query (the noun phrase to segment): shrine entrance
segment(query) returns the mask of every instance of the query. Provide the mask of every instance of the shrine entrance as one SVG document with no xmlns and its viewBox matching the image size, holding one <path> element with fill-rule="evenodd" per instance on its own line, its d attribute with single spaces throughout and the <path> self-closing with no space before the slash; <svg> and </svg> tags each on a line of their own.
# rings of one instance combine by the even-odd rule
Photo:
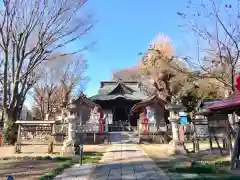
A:
<svg viewBox="0 0 240 180">
<path fill-rule="evenodd" d="M 128 120 L 128 113 L 126 108 L 124 107 L 116 107 L 113 111 L 113 121 L 119 121 L 123 122 Z"/>
<path fill-rule="evenodd" d="M 128 113 L 128 109 L 127 111 L 126 107 L 122 106 L 117 106 L 119 107 L 116 107 L 112 109 L 113 119 L 113 123 L 112 123 L 110 131 L 128 131 L 129 129 L 128 127 L 130 126 L 129 122 Z"/>
</svg>

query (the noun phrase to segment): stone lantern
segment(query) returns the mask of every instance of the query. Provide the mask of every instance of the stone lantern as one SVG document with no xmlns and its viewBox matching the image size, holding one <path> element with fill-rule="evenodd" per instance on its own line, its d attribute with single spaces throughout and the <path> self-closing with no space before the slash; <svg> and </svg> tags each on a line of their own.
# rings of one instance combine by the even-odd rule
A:
<svg viewBox="0 0 240 180">
<path fill-rule="evenodd" d="M 169 109 L 169 114 L 170 114 L 169 118 L 168 118 L 171 124 L 172 128 L 172 141 L 169 143 L 172 145 L 170 150 L 169 151 L 175 154 L 185 154 L 187 153 L 184 145 L 184 142 L 180 140 L 179 133 L 179 123 L 180 119 L 179 112 L 185 107 L 180 103 L 170 103 L 166 108 L 168 111 Z"/>
<path fill-rule="evenodd" d="M 70 106 L 69 108 L 68 106 L 69 114 L 67 118 L 66 118 L 68 122 L 68 137 L 64 143 L 63 142 L 63 146 L 62 149 L 64 154 L 69 155 L 73 155 L 75 154 L 75 150 L 74 146 L 76 139 L 75 140 L 76 128 L 76 121 L 77 117 L 74 112 L 75 106 Z"/>
</svg>

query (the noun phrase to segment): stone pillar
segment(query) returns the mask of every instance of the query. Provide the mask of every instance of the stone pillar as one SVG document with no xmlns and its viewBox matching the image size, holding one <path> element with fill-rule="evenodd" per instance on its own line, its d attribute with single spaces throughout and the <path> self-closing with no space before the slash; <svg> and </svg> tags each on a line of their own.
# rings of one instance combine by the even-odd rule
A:
<svg viewBox="0 0 240 180">
<path fill-rule="evenodd" d="M 172 129 L 172 140 L 175 141 L 179 141 L 180 140 L 179 137 L 179 129 L 178 124 L 179 126 L 179 120 L 177 119 L 169 119 L 171 123 Z"/>
<path fill-rule="evenodd" d="M 74 141 L 75 140 L 76 126 L 76 117 L 77 116 L 74 115 L 70 116 L 66 119 L 68 119 L 68 141 Z"/>
<path fill-rule="evenodd" d="M 187 152 L 184 146 L 184 142 L 180 140 L 179 135 L 179 116 L 177 116 L 177 114 L 173 112 L 170 112 L 170 115 L 169 120 L 171 124 L 172 128 L 172 141 L 170 141 L 170 143 L 171 147 L 170 147 L 169 151 L 174 154 L 186 154 Z"/>
<path fill-rule="evenodd" d="M 49 118 L 49 114 L 46 114 L 45 120 L 47 120 L 48 122 Z"/>
</svg>

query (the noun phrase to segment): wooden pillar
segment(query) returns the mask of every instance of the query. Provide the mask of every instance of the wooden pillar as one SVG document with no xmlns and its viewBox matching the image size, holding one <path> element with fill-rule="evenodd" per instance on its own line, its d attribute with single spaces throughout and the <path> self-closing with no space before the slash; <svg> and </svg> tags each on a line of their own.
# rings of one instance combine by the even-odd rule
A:
<svg viewBox="0 0 240 180">
<path fill-rule="evenodd" d="M 237 167 L 237 163 L 239 159 L 239 148 L 240 132 L 239 126 L 238 124 L 237 133 L 237 134 L 235 138 L 234 146 L 231 158 L 231 169 L 233 169 Z"/>
<path fill-rule="evenodd" d="M 212 143 L 212 133 L 209 126 L 209 120 L 207 119 L 208 130 L 209 134 L 209 139 L 210 151 L 211 155 L 212 153 L 213 148 Z"/>
<path fill-rule="evenodd" d="M 233 150 L 232 147 L 232 142 L 230 129 L 231 127 L 229 122 L 227 118 L 226 123 L 226 127 L 227 141 L 228 148 L 230 153 L 230 157 L 232 157 Z"/>
<path fill-rule="evenodd" d="M 17 142 L 19 142 L 20 144 L 21 139 L 20 135 L 21 137 L 21 124 L 18 125 L 18 129 Z"/>
<path fill-rule="evenodd" d="M 80 126 L 82 126 L 82 109 L 80 108 L 79 114 Z"/>
<path fill-rule="evenodd" d="M 193 151 L 196 152 L 197 152 L 196 145 L 197 137 L 195 125 L 194 124 L 193 133 L 192 143 L 193 145 Z"/>
<path fill-rule="evenodd" d="M 196 139 L 195 144 L 196 152 L 199 152 L 200 151 L 199 140 L 200 139 Z"/>
</svg>

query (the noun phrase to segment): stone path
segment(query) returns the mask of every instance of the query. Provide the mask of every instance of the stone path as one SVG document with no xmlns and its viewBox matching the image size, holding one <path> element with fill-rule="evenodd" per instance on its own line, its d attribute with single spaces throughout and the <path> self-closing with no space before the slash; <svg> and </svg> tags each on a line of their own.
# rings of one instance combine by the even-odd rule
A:
<svg viewBox="0 0 240 180">
<path fill-rule="evenodd" d="M 111 132 L 110 135 L 110 140 L 111 144 L 138 144 L 139 142 L 139 136 L 134 132 Z"/>
<path fill-rule="evenodd" d="M 81 165 L 77 164 L 72 167 L 65 170 L 64 171 L 63 173 L 54 178 L 54 180 L 89 180 L 89 177 L 91 173 L 95 168 L 95 165 L 88 164 L 80 166 Z"/>
<path fill-rule="evenodd" d="M 168 176 L 160 169 L 156 165 L 153 160 L 146 156 L 144 152 L 138 145 L 122 144 L 114 144 L 104 156 L 90 177 L 90 180 L 169 180 Z"/>
<path fill-rule="evenodd" d="M 91 165 L 87 165 L 79 166 L 81 165 L 76 165 L 71 168 L 67 169 L 60 175 L 55 178 L 55 180 L 169 180 L 169 177 L 160 169 L 156 165 L 153 160 L 146 156 L 144 152 L 138 145 L 122 144 L 114 144 L 108 151 L 103 157 L 97 166 Z"/>
<path fill-rule="evenodd" d="M 117 180 L 169 180 L 169 177 L 160 169 L 156 165 L 152 159 L 150 159 L 138 145 L 139 139 L 134 133 L 130 132 L 123 132 L 119 133 L 111 133 L 111 146 L 104 155 L 101 160 L 97 166 L 89 165 L 85 165 L 81 166 L 77 165 L 64 171 L 63 173 L 55 178 L 55 180 Z"/>
</svg>

